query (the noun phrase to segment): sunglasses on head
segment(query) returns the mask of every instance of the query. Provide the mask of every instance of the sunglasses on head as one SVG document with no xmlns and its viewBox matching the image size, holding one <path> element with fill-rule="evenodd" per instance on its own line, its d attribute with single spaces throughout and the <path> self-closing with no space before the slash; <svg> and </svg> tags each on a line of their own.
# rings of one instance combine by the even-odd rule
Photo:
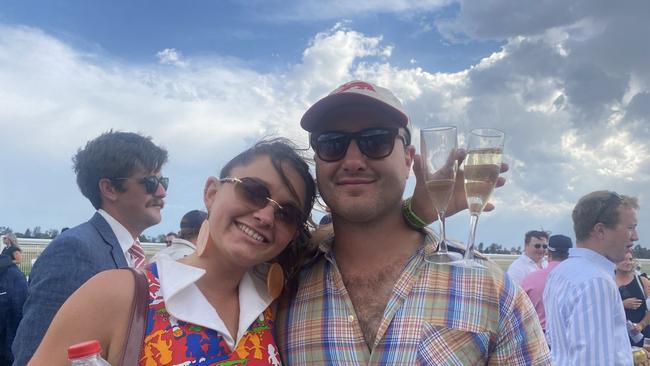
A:
<svg viewBox="0 0 650 366">
<path fill-rule="evenodd" d="M 546 250 L 548 247 L 549 246 L 545 244 L 541 244 L 537 243 L 539 244 L 534 244 L 534 248 L 537 249 L 538 249 L 542 248 Z"/>
<path fill-rule="evenodd" d="M 594 226 L 599 223 L 601 222 L 602 215 L 604 214 L 606 210 L 614 204 L 616 204 L 616 206 L 620 205 L 623 199 L 622 198 L 618 193 L 614 192 L 609 192 L 609 194 L 607 198 L 602 202 L 602 205 L 594 222 Z"/>
<path fill-rule="evenodd" d="M 252 178 L 247 177 L 241 178 L 228 177 L 219 179 L 220 182 L 235 183 L 235 191 L 238 197 L 252 206 L 257 209 L 261 209 L 270 204 L 275 207 L 275 219 L 289 225 L 298 227 L 305 222 L 305 216 L 301 210 L 291 203 L 285 203 L 281 204 L 270 198 L 270 193 L 267 187 L 262 183 Z"/>
<path fill-rule="evenodd" d="M 310 138 L 310 144 L 320 159 L 327 162 L 332 162 L 340 160 L 345 156 L 351 141 L 355 140 L 358 147 L 362 154 L 371 159 L 381 159 L 387 157 L 392 153 L 394 146 L 396 137 L 399 137 L 406 146 L 406 139 L 399 134 L 398 128 L 369 128 L 358 132 L 350 133 L 334 131 L 312 134 Z"/>
<path fill-rule="evenodd" d="M 138 180 L 138 183 L 143 184 L 147 193 L 154 195 L 158 189 L 159 184 L 162 185 L 165 190 L 167 190 L 169 185 L 169 178 L 165 177 L 152 175 L 153 176 L 147 176 L 142 178 Z M 119 177 L 117 178 L 108 178 L 111 180 L 127 180 L 132 178 Z"/>
</svg>

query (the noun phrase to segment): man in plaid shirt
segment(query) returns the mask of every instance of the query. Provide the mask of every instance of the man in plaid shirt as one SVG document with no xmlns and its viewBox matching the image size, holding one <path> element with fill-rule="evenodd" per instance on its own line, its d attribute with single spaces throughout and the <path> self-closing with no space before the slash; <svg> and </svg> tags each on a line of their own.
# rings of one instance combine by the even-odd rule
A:
<svg viewBox="0 0 650 366">
<path fill-rule="evenodd" d="M 321 256 L 304 270 L 296 294 L 286 303 L 280 306 L 277 322 L 277 339 L 285 365 L 548 365 L 551 358 L 535 312 L 525 293 L 495 265 L 481 257 L 477 259 L 486 269 L 469 268 L 426 262 L 424 258 L 437 250 L 437 240 L 428 229 L 415 230 L 402 217 L 402 197 L 415 152 L 410 142 L 410 123 L 400 103 L 389 90 L 366 82 L 354 81 L 340 87 L 311 107 L 302 118 L 301 126 L 311 133 L 310 142 L 316 153 L 316 174 L 320 193 L 331 210 L 334 233 L 320 244 Z"/>
</svg>

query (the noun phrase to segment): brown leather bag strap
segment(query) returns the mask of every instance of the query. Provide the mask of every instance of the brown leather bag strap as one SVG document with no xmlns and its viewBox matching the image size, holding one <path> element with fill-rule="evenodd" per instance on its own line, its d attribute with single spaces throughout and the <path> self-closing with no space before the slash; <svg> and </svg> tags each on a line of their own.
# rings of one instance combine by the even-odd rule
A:
<svg viewBox="0 0 650 366">
<path fill-rule="evenodd" d="M 143 271 L 128 267 L 134 277 L 134 295 L 131 307 L 131 317 L 123 349 L 123 353 L 120 365 L 125 366 L 131 366 L 138 365 L 140 360 L 140 355 L 143 345 L 147 322 L 149 287 L 147 276 Z"/>
</svg>

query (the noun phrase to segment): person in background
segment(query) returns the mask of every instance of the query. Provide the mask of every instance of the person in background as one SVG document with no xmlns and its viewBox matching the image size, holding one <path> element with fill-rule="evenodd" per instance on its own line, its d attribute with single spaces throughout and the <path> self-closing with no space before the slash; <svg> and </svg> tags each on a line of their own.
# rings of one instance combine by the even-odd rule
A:
<svg viewBox="0 0 650 366">
<path fill-rule="evenodd" d="M 172 232 L 170 232 L 166 234 L 165 239 L 165 243 L 167 247 L 171 246 L 174 239 L 175 239 L 178 237 L 176 233 Z"/>
<path fill-rule="evenodd" d="M 538 315 L 542 329 L 546 334 L 546 320 L 543 301 L 543 294 L 547 279 L 550 273 L 559 263 L 568 258 L 569 253 L 569 249 L 573 247 L 571 238 L 563 235 L 553 235 L 549 237 L 548 246 L 548 250 L 549 262 L 547 267 L 530 273 L 524 277 L 521 285 L 533 304 Z"/>
<path fill-rule="evenodd" d="M 153 143 L 150 138 L 134 133 L 109 131 L 88 142 L 85 147 L 77 152 L 73 159 L 77 183 L 82 193 L 97 211 L 88 221 L 64 232 L 51 241 L 35 262 L 29 277 L 28 297 L 25 303 L 23 316 L 12 347 L 16 365 L 25 365 L 32 356 L 56 313 L 69 296 L 90 278 L 101 271 L 129 266 L 139 268 L 146 262 L 144 250 L 137 239 L 144 230 L 160 222 L 169 180 L 162 176 L 161 169 L 167 159 L 167 151 Z"/>
<path fill-rule="evenodd" d="M 1 254 L 0 257 L 0 365 L 11 365 L 13 358 L 11 347 L 18 325 L 22 317 L 22 309 L 27 293 L 27 282 L 25 276 L 13 261 L 9 255 Z"/>
<path fill-rule="evenodd" d="M 18 244 L 16 235 L 13 233 L 8 233 L 3 236 L 3 240 L 4 246 L 0 254 L 10 256 L 13 262 L 18 265 L 22 262 L 22 250 Z"/>
<path fill-rule="evenodd" d="M 516 283 L 521 285 L 522 281 L 527 274 L 546 267 L 547 263 L 544 257 L 547 251 L 549 234 L 545 231 L 532 230 L 527 232 L 525 235 L 525 240 L 524 251 L 516 260 L 512 262 L 507 271 L 507 273 Z"/>
<path fill-rule="evenodd" d="M 287 140 L 277 139 L 260 142 L 235 157 L 221 169 L 220 178 L 208 177 L 204 190 L 204 201 L 209 214 L 199 236 L 196 253 L 176 261 L 164 258 L 145 267 L 149 283 L 149 305 L 147 330 L 141 352 L 141 365 L 233 365 L 238 364 L 279 366 L 280 361 L 273 335 L 275 324 L 272 302 L 279 294 L 285 277 L 289 287 L 296 277 L 309 244 L 308 218 L 316 198 L 316 187 L 308 165 Z M 126 330 L 129 326 L 134 289 L 134 278 L 128 270 L 114 270 L 100 273 L 85 284 L 66 302 L 57 315 L 32 360 L 33 365 L 68 365 L 66 350 L 69 345 L 89 339 L 99 339 L 102 347 L 102 357 L 117 366 L 123 351 Z"/>
<path fill-rule="evenodd" d="M 627 253 L 622 261 L 618 262 L 616 266 L 615 282 L 618 287 L 625 311 L 625 315 L 627 320 L 633 323 L 632 334 L 642 332 L 643 337 L 650 337 L 650 312 L 647 307 L 646 301 L 647 295 L 646 289 L 650 286 L 650 280 L 635 273 L 635 262 L 631 253 Z M 643 347 L 643 338 L 635 342 L 631 337 L 630 341 L 633 346 Z"/>
<path fill-rule="evenodd" d="M 618 194 L 611 191 L 594 191 L 580 198 L 572 213 L 577 248 L 571 250 L 569 258 L 562 262 L 549 274 L 543 297 L 546 319 L 547 333 L 554 365 L 628 366 L 633 364 L 632 350 L 629 342 L 624 309 L 614 277 L 615 264 L 623 260 L 637 239 L 637 211 L 639 207 L 637 198 Z"/>
<path fill-rule="evenodd" d="M 181 219 L 180 226 L 179 237 L 172 240 L 171 245 L 161 250 L 152 258 L 152 262 L 160 260 L 161 256 L 166 256 L 176 260 L 182 258 L 195 252 L 198 235 L 202 224 L 207 218 L 207 213 L 199 210 L 192 210 L 185 214 Z"/>
</svg>

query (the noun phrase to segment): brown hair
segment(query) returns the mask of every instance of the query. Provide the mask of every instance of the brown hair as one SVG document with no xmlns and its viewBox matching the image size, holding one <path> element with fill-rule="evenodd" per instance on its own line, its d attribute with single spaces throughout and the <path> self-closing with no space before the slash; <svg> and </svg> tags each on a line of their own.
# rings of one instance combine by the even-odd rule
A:
<svg viewBox="0 0 650 366">
<path fill-rule="evenodd" d="M 573 210 L 572 215 L 576 240 L 581 241 L 588 238 L 594 226 L 598 223 L 602 223 L 609 228 L 614 228 L 619 222 L 619 208 L 632 209 L 639 209 L 638 198 L 618 194 L 612 191 L 603 190 L 592 192 L 582 197 L 578 202 Z"/>
</svg>

